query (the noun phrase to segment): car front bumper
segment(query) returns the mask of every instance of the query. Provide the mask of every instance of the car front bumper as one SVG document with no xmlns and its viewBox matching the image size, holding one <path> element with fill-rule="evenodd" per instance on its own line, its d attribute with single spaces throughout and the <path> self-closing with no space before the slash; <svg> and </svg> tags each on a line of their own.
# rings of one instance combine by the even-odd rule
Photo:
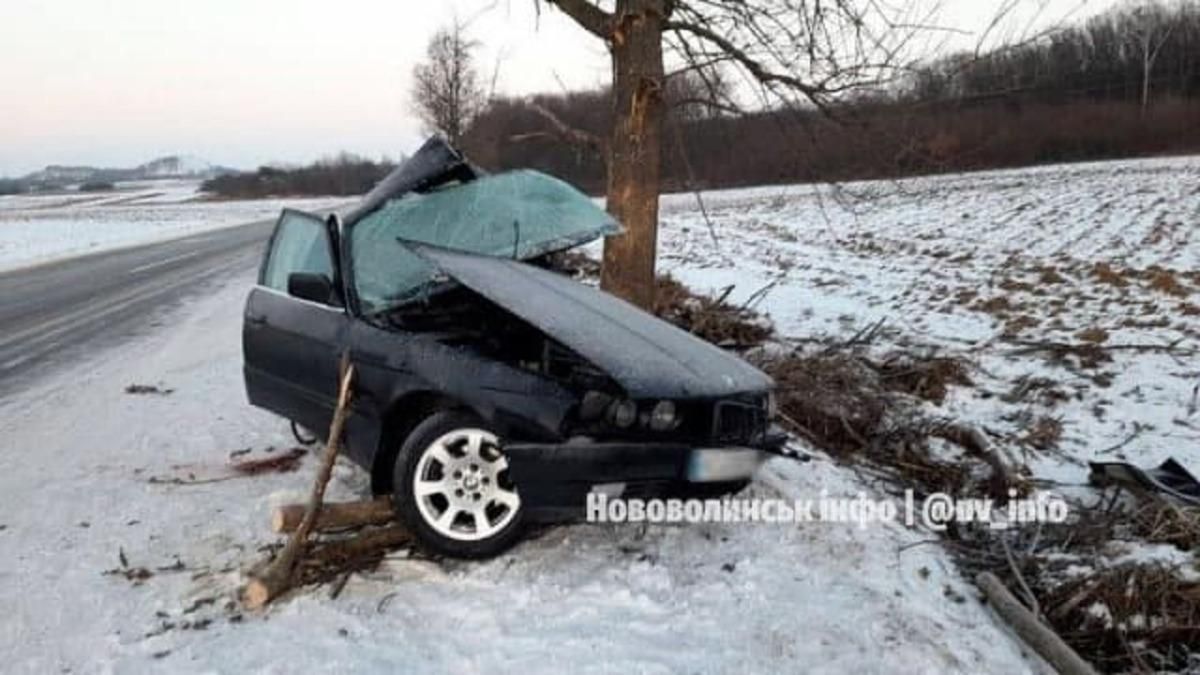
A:
<svg viewBox="0 0 1200 675">
<path fill-rule="evenodd" d="M 511 477 L 530 516 L 539 520 L 559 520 L 582 514 L 587 494 L 599 485 L 605 491 L 642 496 L 665 496 L 685 492 L 687 485 L 747 482 L 770 454 L 779 452 L 785 437 L 770 436 L 761 443 L 728 447 L 708 447 L 671 443 L 609 442 L 576 441 L 557 444 L 523 443 L 506 444 L 503 449 L 508 458 Z"/>
</svg>

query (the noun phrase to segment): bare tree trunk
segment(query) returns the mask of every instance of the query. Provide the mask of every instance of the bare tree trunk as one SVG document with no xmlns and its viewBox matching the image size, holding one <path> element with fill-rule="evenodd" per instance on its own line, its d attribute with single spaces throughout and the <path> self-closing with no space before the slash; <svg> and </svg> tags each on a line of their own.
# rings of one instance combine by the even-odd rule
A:
<svg viewBox="0 0 1200 675">
<path fill-rule="evenodd" d="M 1144 118 L 1148 110 L 1150 93 L 1150 80 L 1154 58 L 1151 54 L 1150 47 L 1150 39 L 1148 34 L 1143 41 L 1143 71 L 1141 101 L 1141 114 Z"/>
<path fill-rule="evenodd" d="M 609 149 L 607 193 L 607 210 L 626 227 L 625 233 L 605 240 L 601 281 L 601 287 L 643 308 L 650 308 L 654 301 L 662 132 L 664 113 L 664 76 L 662 32 L 666 11 L 666 0 L 618 0 L 610 45 L 613 62 L 614 121 Z"/>
</svg>

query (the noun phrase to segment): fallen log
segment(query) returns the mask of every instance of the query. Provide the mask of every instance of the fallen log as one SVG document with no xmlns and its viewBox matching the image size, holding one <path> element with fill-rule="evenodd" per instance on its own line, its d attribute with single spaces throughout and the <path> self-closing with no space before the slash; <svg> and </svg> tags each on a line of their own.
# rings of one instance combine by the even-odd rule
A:
<svg viewBox="0 0 1200 675">
<path fill-rule="evenodd" d="M 395 519 L 395 513 L 390 500 L 385 498 L 370 500 L 324 504 L 321 509 L 313 526 L 313 531 L 324 532 L 373 525 L 384 525 Z M 272 530 L 277 533 L 289 533 L 294 531 L 302 521 L 307 507 L 303 504 L 290 504 L 274 508 L 271 520 Z"/>
<path fill-rule="evenodd" d="M 332 475 L 332 470 L 339 451 L 342 432 L 348 414 L 354 370 L 347 357 L 342 357 L 339 394 L 321 464 L 315 477 L 310 498 L 301 521 L 277 556 L 259 570 L 254 572 L 241 594 L 242 600 L 248 609 L 259 609 L 292 587 L 296 576 L 297 563 L 304 553 L 308 537 L 314 526 L 322 506 L 325 490 Z"/>
<path fill-rule="evenodd" d="M 393 550 L 410 542 L 412 537 L 409 531 L 399 524 L 392 524 L 384 527 L 363 530 L 348 538 L 324 541 L 314 545 L 304 560 L 304 564 L 318 566 L 326 565 L 345 571 L 345 567 L 356 568 L 356 564 L 374 560 Z"/>
<path fill-rule="evenodd" d="M 999 616 L 1007 622 L 1024 641 L 1062 675 L 1095 675 L 1096 671 L 1069 646 L 1051 629 L 1036 618 L 1032 612 L 1019 602 L 995 575 L 989 572 L 982 572 L 976 578 L 976 583 L 984 593 L 988 601 Z"/>
<path fill-rule="evenodd" d="M 383 527 L 372 527 L 357 532 L 349 537 L 338 539 L 325 539 L 313 543 L 302 560 L 298 561 L 295 576 L 295 585 L 312 585 L 328 582 L 332 584 L 330 595 L 334 599 L 353 573 L 372 568 L 380 562 L 386 555 L 411 542 L 411 534 L 399 524 L 393 523 Z"/>
</svg>

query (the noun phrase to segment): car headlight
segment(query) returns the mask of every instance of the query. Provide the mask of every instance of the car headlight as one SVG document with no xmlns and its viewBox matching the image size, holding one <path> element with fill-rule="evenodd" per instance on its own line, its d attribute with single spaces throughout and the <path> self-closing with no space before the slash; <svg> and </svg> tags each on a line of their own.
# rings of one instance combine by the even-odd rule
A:
<svg viewBox="0 0 1200 675">
<path fill-rule="evenodd" d="M 678 425 L 679 421 L 675 404 L 671 401 L 667 400 L 662 400 L 657 403 L 652 410 L 649 420 L 649 427 L 655 431 L 667 431 L 673 429 Z"/>
<path fill-rule="evenodd" d="M 579 408 L 579 417 L 583 420 L 596 420 L 602 418 L 614 398 L 610 395 L 600 391 L 591 390 L 586 392 L 582 398 Z"/>
<path fill-rule="evenodd" d="M 614 402 L 609 409 L 609 421 L 619 428 L 627 428 L 633 425 L 637 418 L 637 405 L 632 401 L 627 399 Z"/>
</svg>

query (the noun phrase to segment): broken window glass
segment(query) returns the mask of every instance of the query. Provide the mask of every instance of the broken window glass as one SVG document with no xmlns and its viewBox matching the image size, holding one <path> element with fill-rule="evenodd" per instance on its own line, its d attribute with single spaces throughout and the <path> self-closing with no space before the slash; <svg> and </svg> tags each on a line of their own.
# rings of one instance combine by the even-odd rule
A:
<svg viewBox="0 0 1200 675">
<path fill-rule="evenodd" d="M 435 279 L 435 268 L 397 242 L 411 241 L 484 255 L 527 259 L 576 246 L 620 231 L 619 225 L 590 199 L 566 183 L 536 171 L 522 170 L 483 177 L 466 183 L 450 185 L 424 194 L 412 194 L 392 201 L 351 226 L 348 237 L 356 292 L 364 312 L 378 312 L 414 299 Z"/>
</svg>

